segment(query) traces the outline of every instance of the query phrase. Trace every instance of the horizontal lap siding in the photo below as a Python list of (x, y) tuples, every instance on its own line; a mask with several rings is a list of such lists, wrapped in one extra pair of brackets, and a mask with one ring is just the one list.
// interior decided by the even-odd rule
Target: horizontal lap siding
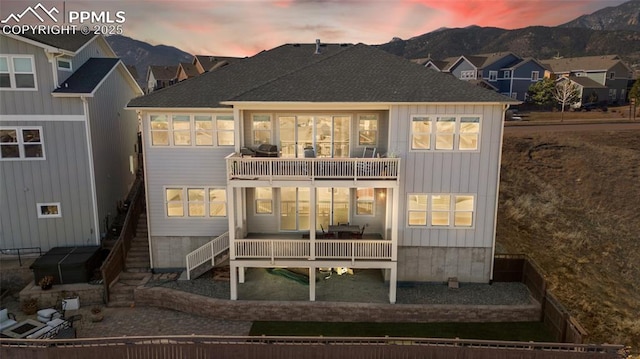
[[(0, 237), (0, 248), (31, 247), (40, 247), (44, 250), (58, 246), (90, 245), (95, 244), (94, 235), (96, 228), (94, 228), (86, 138), (84, 122), (30, 122), (1, 122), (2, 126), (42, 126), (42, 134), (44, 141), (45, 160), (25, 161), (0, 161)], [(60, 202), (61, 218), (38, 218), (36, 203)]]
[[(495, 213), (497, 174), (499, 158), (502, 108), (498, 105), (457, 105), (415, 106), (394, 106), (391, 111), (390, 142), (397, 144), (403, 162), (400, 189), (399, 230), (400, 246), (471, 247), (491, 247), (493, 243), (493, 224)], [(416, 114), (482, 114), (480, 141), (480, 152), (410, 152), (410, 117)], [(408, 193), (470, 193), (476, 196), (474, 229), (450, 229), (408, 228), (406, 215), (407, 211), (406, 201)]]

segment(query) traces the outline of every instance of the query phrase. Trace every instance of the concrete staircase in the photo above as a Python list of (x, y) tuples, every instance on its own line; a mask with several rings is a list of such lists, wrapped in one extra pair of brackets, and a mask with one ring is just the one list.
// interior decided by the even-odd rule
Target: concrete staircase
[(136, 237), (132, 240), (131, 247), (128, 253), (125, 264), (125, 269), (121, 272), (117, 282), (110, 288), (110, 299), (108, 305), (110, 307), (130, 307), (135, 304), (134, 293), (135, 288), (145, 283), (151, 275), (149, 250), (148, 233), (146, 214), (142, 213), (138, 220), (136, 233)]

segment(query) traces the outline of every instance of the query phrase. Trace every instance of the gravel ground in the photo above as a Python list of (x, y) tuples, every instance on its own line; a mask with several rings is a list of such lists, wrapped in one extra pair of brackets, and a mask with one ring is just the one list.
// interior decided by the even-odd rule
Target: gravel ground
[[(444, 283), (400, 283), (397, 289), (397, 304), (444, 304), (467, 305), (522, 305), (531, 303), (530, 293), (523, 283), (503, 283), (483, 284), (461, 283), (459, 288), (450, 288)], [(326, 280), (319, 273), (316, 285), (316, 301), (328, 301), (374, 303), (388, 303), (389, 286), (384, 282), (380, 270), (356, 270), (353, 275), (346, 274), (339, 277), (335, 272)], [(249, 268), (246, 273), (246, 282), (238, 285), (239, 300), (308, 300), (308, 286), (280, 276), (267, 273), (265, 269)], [(226, 299), (230, 297), (229, 281), (213, 280), (213, 273), (209, 272), (192, 281), (163, 280), (151, 280), (146, 286), (160, 286), (215, 298)]]

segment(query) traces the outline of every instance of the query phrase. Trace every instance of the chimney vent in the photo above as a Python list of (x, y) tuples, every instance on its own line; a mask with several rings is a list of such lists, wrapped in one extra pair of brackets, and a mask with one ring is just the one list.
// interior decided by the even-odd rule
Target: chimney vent
[(321, 54), (320, 47), (321, 43), (320, 39), (316, 39), (316, 47), (314, 55), (315, 54)]

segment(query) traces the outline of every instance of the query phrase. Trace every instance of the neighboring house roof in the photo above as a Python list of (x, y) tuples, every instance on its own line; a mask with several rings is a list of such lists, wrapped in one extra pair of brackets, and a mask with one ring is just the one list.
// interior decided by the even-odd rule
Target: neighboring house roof
[(36, 34), (25, 32), (20, 35), (21, 37), (49, 46), (72, 52), (76, 52), (93, 39), (98, 36), (93, 34), (89, 35), (84, 35), (79, 32), (74, 34)]
[(603, 55), (601, 56), (591, 56), (542, 60), (541, 62), (549, 67), (553, 72), (557, 73), (568, 72), (576, 70), (582, 70), (586, 71), (595, 70), (607, 70), (621, 61), (617, 55)]
[(424, 102), (472, 102), (515, 103), (519, 102), (502, 95), (474, 86), (445, 74), (434, 71), (425, 71), (423, 67), (407, 60), (367, 45), (327, 44), (320, 45), (320, 54), (315, 54), (316, 44), (285, 44), (222, 68), (132, 100), (128, 107), (167, 107), (212, 108), (221, 107), (237, 101), (294, 102), (391, 102), (395, 103)]
[(176, 75), (181, 71), (185, 74), (187, 78), (189, 78), (197, 76), (200, 74), (195, 65), (191, 63), (187, 63), (181, 62), (178, 67), (178, 69)]
[(59, 88), (53, 91), (54, 94), (77, 94), (88, 95), (92, 93), (112, 70), (120, 61), (118, 58), (90, 58), (64, 82), (63, 82)]
[(548, 70), (548, 67), (536, 59), (531, 57), (526, 58), (522, 59), (516, 63), (511, 65), (511, 67), (504, 67), (506, 68), (517, 69), (517, 68), (526, 64), (532, 62), (536, 63), (537, 65), (546, 70)]
[(570, 80), (575, 83), (584, 88), (598, 88), (607, 89), (607, 87), (601, 84), (590, 78), (586, 77), (571, 76), (569, 77), (560, 78), (559, 81), (563, 79), (567, 79)]
[(487, 81), (483, 79), (477, 80), (468, 80), (469, 83), (488, 89), (495, 91), (499, 91), (499, 89)]
[(244, 58), (234, 57), (215, 56), (205, 55), (195, 55), (195, 57), (198, 62), (203, 68), (205, 72), (207, 72), (215, 68), (219, 68), (223, 62), (227, 64), (233, 63), (235, 61), (241, 60)]
[(171, 80), (175, 78), (177, 72), (178, 66), (166, 66), (150, 65), (149, 70), (153, 75), (156, 80)]
[(135, 66), (133, 65), (126, 65), (127, 70), (129, 71), (131, 75), (134, 79), (138, 80), (139, 78), (138, 72)]
[[(476, 68), (481, 69), (491, 64), (508, 56), (515, 56), (518, 60), (514, 61), (512, 64), (519, 60), (519, 57), (511, 52), (499, 52), (497, 53), (477, 54), (473, 55), (465, 56), (466, 59), (473, 64)], [(508, 65), (503, 67), (510, 67)]]

